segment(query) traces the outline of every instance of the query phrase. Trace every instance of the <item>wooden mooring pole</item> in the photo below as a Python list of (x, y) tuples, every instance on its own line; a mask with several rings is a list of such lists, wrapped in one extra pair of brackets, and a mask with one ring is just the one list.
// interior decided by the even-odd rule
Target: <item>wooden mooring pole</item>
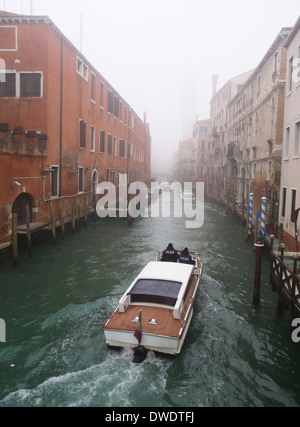
[(263, 251), (264, 244), (262, 241), (258, 240), (255, 244), (256, 252), (256, 257), (255, 274), (254, 287), (253, 298), (253, 302), (254, 306), (259, 304), (260, 294), (261, 271), (262, 249)]
[(13, 246), (13, 265), (16, 266), (18, 262), (18, 244), (17, 225), (17, 213), (13, 213), (12, 216), (12, 228)]
[(25, 208), (26, 218), (26, 224), (27, 240), (27, 244), (28, 252), (30, 259), (32, 256), (31, 239), (30, 221), (30, 213), (29, 206), (27, 203)]
[(53, 205), (51, 200), (50, 203), (50, 220), (51, 224), (52, 234), (53, 243), (56, 244), (56, 230), (55, 223), (54, 210)]
[(65, 237), (65, 230), (64, 223), (63, 206), (63, 202), (60, 198), (59, 203), (59, 210), (60, 224), (62, 236), (63, 240)]
[(84, 197), (84, 219), (85, 227), (87, 227), (88, 220), (88, 216), (87, 201), (86, 197)]

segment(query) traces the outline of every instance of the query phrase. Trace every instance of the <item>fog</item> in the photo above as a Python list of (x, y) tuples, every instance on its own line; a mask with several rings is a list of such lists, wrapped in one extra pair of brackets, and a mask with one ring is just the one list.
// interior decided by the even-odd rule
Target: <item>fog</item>
[(212, 89), (211, 76), (215, 74), (219, 75), (218, 90), (231, 78), (256, 67), (271, 45), (282, 27), (293, 26), (300, 14), (299, 0), (226, 0), (83, 0), (0, 0), (0, 9), (25, 14), (48, 15), (61, 30), (131, 106), (142, 120), (146, 111), (152, 138), (152, 165), (153, 175), (171, 169), (173, 151), (176, 151), (180, 140), (191, 136), (196, 114), (200, 120), (209, 118)]

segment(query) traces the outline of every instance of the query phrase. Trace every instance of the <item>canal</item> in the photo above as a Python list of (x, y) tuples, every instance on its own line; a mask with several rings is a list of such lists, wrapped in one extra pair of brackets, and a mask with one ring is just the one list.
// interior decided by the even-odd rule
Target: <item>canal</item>
[[(245, 240), (245, 234), (239, 220), (227, 214), (222, 206), (206, 201), (204, 225), (198, 229), (184, 229), (184, 218), (138, 218), (129, 225), (120, 219), (91, 220), (87, 228), (82, 225), (79, 232), (67, 234), (64, 241), (58, 235), (55, 247), (49, 237), (46, 241), (33, 243), (33, 256), (30, 260), (25, 249), (20, 253), (17, 267), (13, 268), (10, 262), (0, 263), (0, 317), (6, 321), (6, 343), (0, 343), (0, 407), (17, 406), (181, 407), (242, 406), (300, 406), (300, 343), (294, 343), (291, 338), (291, 320), (289, 312), (277, 314), (277, 295), (273, 293), (269, 284), (269, 271), (270, 259), (267, 251), (263, 255), (260, 303), (257, 307), (252, 305), (255, 255), (251, 242)], [(181, 353), (176, 359), (158, 357), (151, 353), (142, 364), (132, 364), (132, 350), (118, 351), (109, 350), (104, 341), (102, 326), (125, 290), (146, 263), (155, 257), (157, 248), (163, 248), (170, 242), (179, 247), (185, 246), (199, 251), (204, 263), (204, 274), (194, 308), (194, 316)]]

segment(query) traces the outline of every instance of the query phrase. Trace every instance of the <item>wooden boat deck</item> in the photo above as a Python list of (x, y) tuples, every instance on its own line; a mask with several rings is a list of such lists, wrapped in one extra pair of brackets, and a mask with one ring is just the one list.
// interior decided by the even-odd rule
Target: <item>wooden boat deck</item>
[[(131, 320), (138, 317), (140, 308), (141, 310), (141, 316), (142, 332), (152, 334), (173, 337), (179, 340), (186, 321), (186, 315), (189, 309), (191, 309), (194, 301), (195, 291), (199, 279), (201, 279), (201, 275), (192, 274), (186, 297), (186, 301), (181, 319), (174, 319), (173, 314), (173, 307), (167, 308), (156, 306), (155, 305), (149, 306), (140, 304), (134, 305), (130, 305), (125, 312), (119, 312), (119, 306), (115, 311), (103, 327), (102, 329), (123, 330), (135, 332), (138, 323)], [(199, 260), (197, 267), (199, 271), (202, 269), (202, 262)], [(156, 319), (158, 323), (156, 324), (149, 324), (150, 319)]]

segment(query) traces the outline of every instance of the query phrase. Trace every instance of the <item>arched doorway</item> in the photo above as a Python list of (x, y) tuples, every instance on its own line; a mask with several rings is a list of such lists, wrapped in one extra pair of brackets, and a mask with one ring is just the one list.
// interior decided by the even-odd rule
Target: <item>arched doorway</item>
[(12, 211), (12, 213), (16, 213), (17, 215), (17, 221), (18, 225), (21, 225), (26, 223), (26, 205), (28, 205), (29, 206), (30, 222), (32, 222), (32, 210), (34, 203), (33, 197), (30, 194), (26, 193), (21, 193), (15, 200), (13, 204)]

